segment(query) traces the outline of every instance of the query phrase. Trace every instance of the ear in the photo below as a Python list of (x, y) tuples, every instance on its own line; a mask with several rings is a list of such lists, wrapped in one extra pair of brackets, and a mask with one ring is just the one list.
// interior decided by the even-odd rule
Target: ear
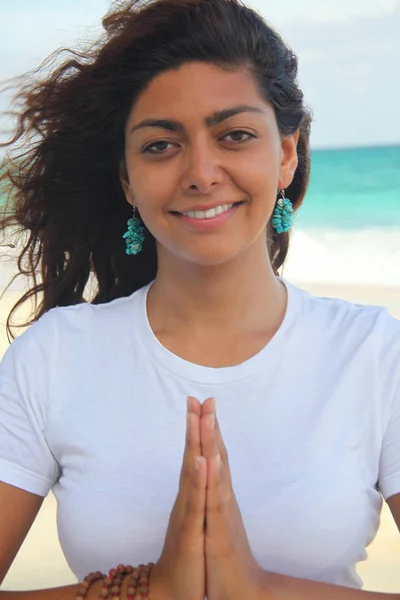
[(286, 189), (292, 183), (298, 164), (297, 146), (300, 133), (299, 128), (293, 135), (282, 138), (281, 146), (282, 156), (281, 160), (279, 181), (278, 184), (280, 189)]
[(127, 171), (126, 166), (124, 161), (121, 161), (119, 169), (119, 177), (127, 202), (132, 205), (134, 204), (134, 200), (132, 192), (130, 188), (129, 177)]

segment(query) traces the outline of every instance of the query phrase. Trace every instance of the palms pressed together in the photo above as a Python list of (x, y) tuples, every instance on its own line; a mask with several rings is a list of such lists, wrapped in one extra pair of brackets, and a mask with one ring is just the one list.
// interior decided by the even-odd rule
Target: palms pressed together
[(205, 595), (210, 600), (241, 600), (245, 597), (254, 600), (267, 597), (264, 587), (265, 573), (257, 563), (251, 552), (240, 511), (233, 488), (227, 453), (221, 434), (215, 409), (215, 399), (209, 398), (202, 405), (196, 398), (188, 398), (186, 445), (180, 479), (179, 490), (171, 515), (165, 542), (161, 556), (153, 571), (152, 596), (155, 600), (204, 600)]

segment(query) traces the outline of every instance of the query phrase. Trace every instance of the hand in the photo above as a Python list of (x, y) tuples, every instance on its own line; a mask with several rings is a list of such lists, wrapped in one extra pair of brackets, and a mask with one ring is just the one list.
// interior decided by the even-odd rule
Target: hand
[(204, 519), (205, 515), (207, 470), (206, 461), (201, 455), (200, 432), (201, 404), (195, 398), (188, 398), (186, 442), (177, 497), (170, 518), (164, 545), (160, 558), (153, 568), (150, 583), (151, 597), (155, 600), (204, 600), (205, 594)]
[(252, 554), (240, 511), (233, 489), (227, 451), (223, 441), (215, 410), (215, 400), (211, 398), (205, 401), (202, 407), (200, 431), (202, 453), (207, 461), (206, 527), (205, 534), (206, 576), (206, 591), (208, 600), (230, 600), (246, 598), (253, 600), (267, 597), (264, 587), (266, 574), (258, 564)]

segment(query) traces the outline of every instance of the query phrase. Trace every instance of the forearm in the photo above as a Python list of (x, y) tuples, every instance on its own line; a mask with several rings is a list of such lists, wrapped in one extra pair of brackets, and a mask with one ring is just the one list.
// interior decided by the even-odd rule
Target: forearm
[(345, 587), (315, 582), (303, 579), (294, 578), (282, 575), (266, 573), (265, 586), (265, 593), (263, 593), (262, 600), (348, 600), (400, 600), (400, 594), (394, 594), (363, 591)]
[[(28, 591), (0, 591), (0, 600), (76, 600), (78, 590), (81, 585), (77, 584), (75, 585), (42, 590)], [(103, 581), (97, 581), (91, 585), (91, 586), (85, 600), (98, 600), (100, 591), (103, 585)], [(157, 594), (153, 595), (154, 600), (165, 600), (166, 596), (162, 590), (157, 590)], [(126, 581), (122, 585), (122, 589), (121, 600), (127, 598)], [(150, 590), (150, 598), (152, 598), (151, 589)]]
[[(78, 584), (75, 585), (42, 590), (28, 591), (0, 591), (0, 600), (75, 600), (77, 596)], [(92, 585), (86, 598), (86, 600), (93, 600), (98, 598), (98, 594), (101, 586), (101, 582), (97, 582)]]

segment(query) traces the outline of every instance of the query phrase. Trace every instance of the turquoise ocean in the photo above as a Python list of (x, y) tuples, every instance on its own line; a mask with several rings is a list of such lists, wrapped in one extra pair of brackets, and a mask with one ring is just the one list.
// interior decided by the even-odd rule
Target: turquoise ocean
[(354, 285), (377, 285), (381, 287), (400, 287), (400, 146), (313, 150), (310, 184), (303, 204), (296, 213), (291, 246), (283, 274), (289, 278), (300, 281)]
[(289, 256), (283, 273), (288, 279), (307, 282), (364, 285), (377, 285), (387, 287), (400, 287), (400, 146), (389, 146), (320, 150), (312, 150), (312, 163), (310, 185), (302, 206), (296, 213)]

